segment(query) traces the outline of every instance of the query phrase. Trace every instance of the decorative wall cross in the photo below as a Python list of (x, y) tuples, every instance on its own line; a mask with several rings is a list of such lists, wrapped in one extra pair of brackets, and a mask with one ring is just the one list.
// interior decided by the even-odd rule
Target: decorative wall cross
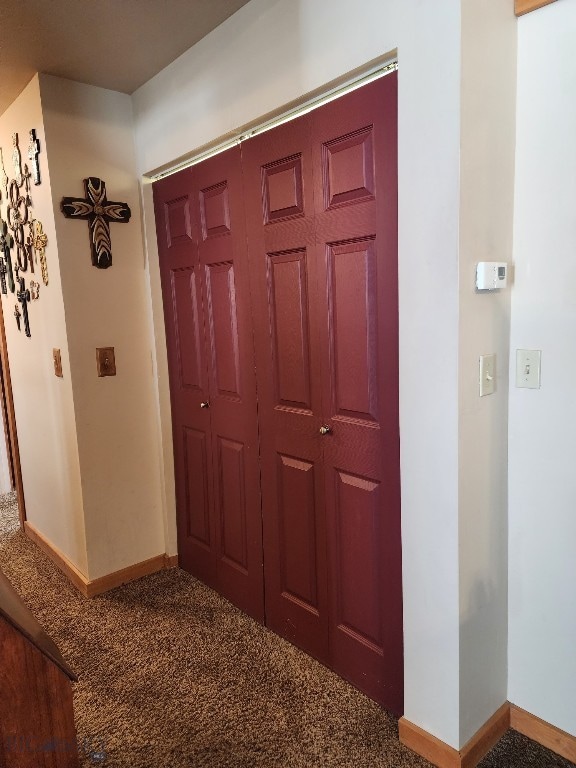
[(28, 157), (31, 162), (33, 180), (35, 185), (40, 185), (41, 182), (40, 171), (38, 156), (40, 151), (40, 143), (36, 136), (36, 132), (35, 129), (31, 129), (29, 134), (30, 140), (28, 146)]
[(27, 197), (20, 194), (20, 188), (16, 180), (11, 180), (9, 188), (9, 195), (10, 201), (7, 207), (7, 213), (9, 226), (13, 233), (16, 250), (17, 263), (22, 271), (27, 271), (28, 267), (28, 260), (30, 248), (26, 240), (24, 232), (24, 226), (28, 224), (29, 216), (29, 208)]
[[(31, 335), (28, 312), (28, 304), (30, 300), (30, 291), (25, 288), (25, 279), (18, 277), (19, 289), (16, 296), (22, 307), (22, 313), (24, 322), (25, 336), (30, 337)], [(17, 317), (18, 326), (20, 330), (19, 320)]]
[(43, 231), (42, 223), (38, 220), (34, 219), (30, 224), (30, 235), (32, 247), (35, 253), (39, 256), (41, 268), (42, 278), (45, 285), (48, 285), (48, 270), (47, 266), (46, 253), (45, 253), (48, 240), (47, 236)]
[(12, 157), (13, 161), (13, 165), (15, 176), (15, 180), (18, 187), (21, 187), (23, 183), (23, 177), (21, 165), (21, 155), (19, 147), (19, 140), (18, 133), (14, 133), (12, 137), (13, 143), (13, 152)]
[(89, 229), (93, 266), (103, 269), (110, 267), (112, 262), (110, 231), (110, 222), (126, 223), (130, 219), (131, 211), (127, 203), (107, 201), (105, 184), (101, 179), (94, 177), (84, 179), (86, 198), (80, 199), (69, 197), (63, 197), (61, 204), (61, 210), (66, 217), (87, 220), (89, 224)]
[(14, 293), (15, 287), (12, 262), (10, 249), (13, 245), (14, 241), (12, 237), (8, 232), (8, 228), (6, 222), (0, 218), (0, 250), (2, 251), (7, 268), (8, 284), (11, 292)]
[(7, 285), (6, 278), (7, 268), (5, 260), (3, 257), (0, 257), (0, 287), (2, 294), (7, 295)]
[(5, 170), (2, 150), (0, 147), (0, 185), (4, 190), (4, 194), (6, 198), (8, 195), (8, 182), (9, 180)]

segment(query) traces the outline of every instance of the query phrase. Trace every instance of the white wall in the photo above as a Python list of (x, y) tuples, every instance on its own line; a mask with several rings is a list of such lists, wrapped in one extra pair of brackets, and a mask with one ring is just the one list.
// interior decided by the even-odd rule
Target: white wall
[[(475, 292), (475, 272), (477, 261), (511, 261), (514, 183), (516, 60), (516, 21), (512, 3), (489, 0), (464, 0), (462, 19), (460, 254), (459, 424), (460, 638), (461, 743), (465, 743), (507, 699), (507, 441), (508, 371), (511, 289), (482, 295)], [(479, 354), (496, 353), (496, 393), (479, 398)]]
[[(399, 199), (401, 448), (405, 623), (406, 717), (453, 746), (460, 747), (458, 528), (458, 288), (460, 109), (460, 0), (425, 3), (414, 0), (363, 0), (354, 4), (344, 0), (254, 0), (134, 94), (138, 165), (145, 174), (262, 117), (398, 47), (399, 58)], [(170, 477), (169, 409), (165, 344), (162, 330), (155, 336), (168, 488), (173, 481)], [(157, 323), (162, 323), (154, 226), (150, 213), (149, 186), (144, 190), (153, 310)], [(167, 527), (173, 526), (174, 508), (167, 507)]]
[[(152, 360), (151, 328), (141, 224), (140, 198), (136, 172), (131, 101), (126, 95), (42, 74), (40, 81), (47, 150), (50, 160), (52, 190), (69, 346), (88, 553), (88, 575), (91, 580), (165, 552)], [(108, 199), (127, 202), (133, 214), (129, 224), (110, 224), (113, 265), (104, 271), (91, 265), (88, 222), (67, 220), (59, 211), (62, 196), (85, 196), (83, 179), (93, 175), (105, 180)], [(96, 347), (114, 346), (117, 372), (115, 377), (97, 377)]]
[(7, 448), (6, 433), (4, 422), (0, 418), (0, 494), (4, 494), (9, 493), (12, 489), (9, 460)]
[[(40, 186), (32, 186), (33, 216), (42, 222), (48, 241), (46, 252), (50, 285), (44, 286), (37, 264), (35, 279), (41, 283), (40, 298), (30, 306), (31, 338), (26, 338), (23, 331), (18, 332), (13, 314), (16, 301), (13, 294), (1, 297), (4, 316), (27, 515), (28, 520), (83, 573), (87, 574), (87, 554), (82, 510), (83, 506), (76, 428), (68, 352), (67, 332), (58, 255), (58, 246), (52, 202), (51, 178), (46, 145), (38, 77), (35, 77), (0, 119), (0, 139), (6, 171), (10, 177), (14, 177), (12, 162), (12, 133), (18, 131), (23, 162), (27, 161), (28, 133), (34, 127), (41, 144), (40, 163), (42, 182)], [(61, 348), (64, 376), (61, 380), (53, 375), (52, 348)], [(6, 218), (6, 203), (2, 201), (2, 215)], [(29, 271), (23, 275), (28, 287), (30, 276)]]
[[(509, 699), (515, 704), (576, 736), (576, 601), (574, 593), (576, 582), (576, 474), (573, 467), (576, 454), (576, 411), (574, 391), (576, 360), (572, 352), (576, 330), (576, 64), (574, 49), (576, 34), (576, 0), (562, 0), (518, 20), (518, 91), (514, 254), (516, 273), (512, 302), (509, 464), (510, 589)], [(515, 389), (515, 349), (542, 349), (542, 386), (539, 390)]]

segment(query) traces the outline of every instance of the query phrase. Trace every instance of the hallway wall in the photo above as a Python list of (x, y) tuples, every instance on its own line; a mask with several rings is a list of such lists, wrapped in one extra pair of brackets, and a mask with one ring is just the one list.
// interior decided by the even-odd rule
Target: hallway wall
[[(496, 711), (507, 699), (507, 655), (508, 567), (507, 534), (508, 372), (511, 288), (480, 294), (475, 289), (476, 264), (481, 261), (512, 261), (516, 87), (516, 46), (517, 22), (510, 3), (468, 0), (462, 3), (462, 70), (461, 93), (459, 314), (459, 527), (461, 743), (483, 726), (487, 713)], [(494, 394), (479, 397), (479, 358), (481, 354), (496, 354), (496, 385)]]
[[(32, 187), (33, 215), (41, 221), (48, 238), (47, 253), (49, 284), (43, 285), (38, 263), (34, 276), (40, 283), (40, 298), (29, 306), (31, 338), (18, 331), (13, 314), (16, 297), (11, 294), (2, 297), (28, 524), (87, 582), (164, 554), (165, 550), (151, 350), (151, 334), (138, 185), (136, 174), (131, 101), (126, 95), (45, 75), (36, 76), (0, 120), (0, 141), (8, 174), (12, 177), (12, 133), (18, 131), (23, 162), (27, 161), (28, 132), (35, 127), (40, 143), (41, 185)], [(111, 226), (113, 265), (107, 270), (95, 269), (91, 263), (88, 222), (66, 220), (59, 207), (65, 195), (84, 197), (83, 178), (98, 176), (107, 183), (108, 199), (126, 201), (133, 211), (130, 224)], [(98, 378), (96, 366), (96, 347), (115, 346), (117, 376)], [(61, 349), (63, 378), (54, 376), (52, 348)], [(28, 287), (32, 274), (23, 273)]]
[[(574, 400), (575, 358), (572, 352), (576, 330), (576, 81), (574, 42), (576, 35), (576, 0), (562, 0), (518, 20), (518, 92), (514, 248), (515, 278), (512, 300), (509, 427), (510, 607), (509, 700), (576, 737), (576, 599), (576, 559), (573, 552), (576, 539), (576, 476), (574, 470), (576, 415)], [(542, 351), (541, 389), (515, 388), (515, 349), (537, 349)]]
[[(136, 172), (131, 101), (127, 95), (45, 75), (39, 76), (47, 147), (51, 170), (51, 182), (68, 337), (88, 555), (88, 577), (92, 580), (165, 553), (160, 494), (160, 483), (151, 352), (151, 328), (149, 320), (142, 235), (140, 202)], [(83, 179), (93, 175), (105, 181), (108, 199), (128, 202), (132, 213), (129, 224), (110, 224), (113, 262), (109, 269), (96, 269), (91, 263), (88, 222), (67, 220), (60, 211), (62, 196), (85, 197)], [(97, 377), (96, 347), (114, 346), (117, 376)]]
[[(12, 162), (12, 134), (18, 131), (23, 162), (27, 160), (28, 133), (34, 127), (41, 144), (39, 159), (42, 183), (32, 187), (33, 215), (41, 221), (48, 240), (46, 254), (49, 278), (49, 285), (44, 287), (37, 264), (35, 277), (41, 284), (39, 300), (30, 305), (31, 338), (26, 338), (23, 330), (18, 332), (13, 314), (16, 300), (12, 293), (2, 297), (2, 301), (12, 384), (26, 507), (28, 521), (83, 573), (87, 573), (87, 556), (83, 517), (83, 503), (74, 406), (68, 349), (68, 337), (61, 280), (50, 174), (38, 75), (36, 76), (0, 119), (0, 139), (6, 171), (10, 178), (14, 177)], [(53, 374), (52, 348), (61, 349), (64, 376), (61, 380)], [(28, 287), (30, 278), (29, 272), (23, 273)], [(3, 200), (2, 211), (5, 217), (6, 206)]]

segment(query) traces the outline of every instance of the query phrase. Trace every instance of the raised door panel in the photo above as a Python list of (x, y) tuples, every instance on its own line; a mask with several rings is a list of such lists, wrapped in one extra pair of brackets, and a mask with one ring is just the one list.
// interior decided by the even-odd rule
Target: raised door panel
[(383, 599), (383, 586), (380, 571), (379, 541), (383, 535), (380, 510), (382, 505), (381, 484), (368, 478), (336, 470), (330, 479), (334, 484), (335, 507), (334, 512), (334, 552), (336, 563), (336, 609), (333, 621), (340, 631), (346, 633), (357, 642), (382, 655), (383, 649), (380, 615), (380, 604)]
[(268, 254), (267, 263), (267, 276), (268, 302), (271, 342), (270, 350), (272, 359), (273, 397), (276, 408), (297, 409), (310, 412), (312, 407), (311, 398), (312, 389), (311, 384), (309, 301), (306, 255), (306, 249), (298, 249), (292, 251)]
[(213, 511), (212, 441), (210, 415), (201, 405), (209, 397), (209, 391), (204, 314), (203, 277), (198, 255), (198, 229), (194, 214), (195, 205), (191, 170), (186, 170), (154, 183), (154, 194), (161, 279), (163, 296), (171, 396), (176, 493), (179, 558), (180, 565), (212, 586), (216, 586), (216, 567)]
[(181, 470), (186, 492), (186, 502), (184, 512), (186, 537), (194, 540), (201, 547), (210, 550), (212, 539), (210, 527), (210, 509), (208, 485), (209, 471), (208, 441), (206, 433), (187, 427), (182, 428), (183, 458)]
[(311, 256), (314, 245), (314, 222), (310, 120), (307, 116), (246, 141), (242, 146), (258, 386), (262, 477), (264, 560), (266, 587), (266, 625), (325, 663), (329, 662), (326, 568), (324, 491), (319, 430), (321, 413), (320, 380), (314, 370), (318, 360), (318, 318), (314, 299), (317, 275)]
[(170, 270), (170, 281), (172, 304), (171, 310), (174, 323), (174, 339), (176, 363), (177, 385), (181, 388), (202, 390), (205, 378), (205, 373), (203, 369), (203, 332), (200, 313), (201, 299), (198, 282), (197, 267), (189, 267)]
[(211, 358), (210, 363), (212, 378), (212, 391), (215, 396), (240, 400), (240, 358), (236, 293), (236, 288), (233, 262), (210, 264), (206, 266), (207, 300)]
[[(164, 228), (159, 229), (166, 236), (166, 249), (174, 249), (179, 245), (188, 245), (193, 244), (190, 203), (190, 197), (187, 189), (176, 191), (176, 196), (163, 201), (164, 215)], [(163, 185), (173, 186), (174, 179), (172, 179)], [(184, 172), (184, 177), (188, 184), (189, 173)]]
[(319, 613), (318, 596), (317, 542), (315, 514), (317, 475), (318, 468), (313, 463), (278, 454), (279, 499), (278, 504), (280, 574), (282, 597), (315, 615)]
[(209, 407), (212, 429), (212, 460), (214, 468), (214, 516), (218, 590), (232, 602), (260, 621), (264, 621), (263, 565), (258, 420), (244, 203), (242, 195), (241, 153), (238, 147), (201, 163), (194, 168), (194, 197), (197, 202), (200, 235), (198, 252), (205, 290), (205, 317), (208, 348)]
[(221, 557), (232, 567), (245, 576), (248, 572), (247, 529), (245, 449), (243, 444), (233, 440), (217, 437), (219, 488), (220, 495), (218, 507), (220, 512), (219, 524), (220, 546)]
[(327, 404), (330, 416), (335, 419), (359, 422), (375, 425), (379, 422), (377, 376), (377, 318), (376, 253), (374, 237), (370, 237), (350, 242), (330, 244), (326, 253), (328, 306), (327, 323), (330, 360), (329, 375), (330, 398)]
[(322, 160), (324, 207), (326, 211), (340, 206), (374, 199), (375, 190), (374, 177), (373, 126), (368, 125), (360, 129), (324, 142), (322, 146)]
[(230, 233), (230, 204), (227, 180), (224, 180), (210, 187), (200, 190), (199, 199), (202, 234), (203, 240), (216, 236)]
[(403, 679), (401, 556), (399, 485), (397, 244), (396, 75), (390, 75), (333, 102), (313, 113), (316, 228), (315, 256), (321, 272), (317, 300), (325, 319), (321, 329), (322, 397), (325, 421), (331, 429), (323, 441), (330, 583), (330, 640), (333, 669), (392, 711), (402, 713)]

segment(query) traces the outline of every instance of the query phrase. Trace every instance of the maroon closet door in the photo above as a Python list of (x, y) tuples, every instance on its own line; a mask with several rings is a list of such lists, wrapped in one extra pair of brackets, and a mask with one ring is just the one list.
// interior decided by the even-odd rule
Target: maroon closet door
[(235, 147), (194, 167), (194, 192), (199, 214), (199, 261), (203, 278), (205, 327), (209, 389), (209, 409), (212, 429), (213, 507), (219, 592), (247, 612), (262, 621), (264, 617), (262, 529), (256, 384), (248, 272), (248, 266), (240, 147)]
[(398, 404), (396, 75), (391, 75), (243, 144), (243, 161), (256, 341), (262, 460), (267, 624), (314, 655), (392, 711), (401, 713), (403, 676)]
[(263, 583), (258, 428), (244, 214), (239, 147), (154, 184), (154, 188), (171, 387), (180, 564), (258, 620), (263, 621)]
[(216, 585), (216, 562), (214, 552), (214, 536), (211, 518), (212, 496), (212, 442), (209, 410), (200, 407), (209, 397), (202, 291), (203, 278), (200, 270), (194, 216), (195, 203), (192, 193), (192, 170), (185, 170), (153, 184), (154, 196), (170, 378), (176, 487), (179, 560), (182, 566), (209, 584)]
[(323, 319), (318, 359), (322, 384), (323, 422), (331, 430), (322, 441), (328, 537), (331, 660), (333, 669), (391, 710), (401, 714), (403, 703), (403, 674), (398, 387), (397, 208), (397, 146), (396, 75), (389, 75), (315, 111), (313, 129), (316, 229), (315, 257), (320, 281), (316, 300)]
[(307, 115), (242, 144), (256, 351), (261, 447), (266, 618), (267, 626), (325, 663), (329, 664), (325, 505), (319, 429), (322, 423), (321, 381), (318, 373), (320, 318), (317, 308), (317, 268), (314, 257), (315, 243), (311, 117)]

